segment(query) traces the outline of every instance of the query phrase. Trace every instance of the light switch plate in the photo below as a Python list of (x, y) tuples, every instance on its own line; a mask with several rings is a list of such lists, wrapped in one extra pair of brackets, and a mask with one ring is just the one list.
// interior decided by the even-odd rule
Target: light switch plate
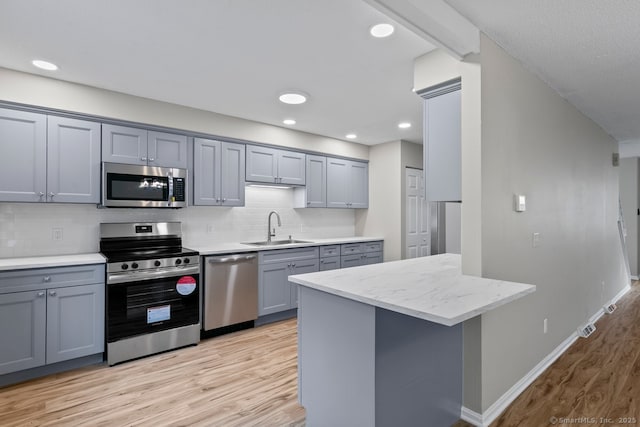
[(526, 196), (524, 195), (516, 195), (518, 194), (514, 195), (514, 199), (515, 211), (518, 212), (522, 212), (526, 211)]

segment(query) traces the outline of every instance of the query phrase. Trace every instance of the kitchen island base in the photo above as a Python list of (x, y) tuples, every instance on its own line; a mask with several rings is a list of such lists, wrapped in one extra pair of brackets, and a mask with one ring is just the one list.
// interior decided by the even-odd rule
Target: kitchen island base
[(320, 291), (304, 286), (299, 286), (298, 328), (299, 400), (307, 412), (306, 423), (308, 427), (334, 425), (383, 426), (450, 426), (461, 418), (463, 347), (462, 324), (446, 326)]

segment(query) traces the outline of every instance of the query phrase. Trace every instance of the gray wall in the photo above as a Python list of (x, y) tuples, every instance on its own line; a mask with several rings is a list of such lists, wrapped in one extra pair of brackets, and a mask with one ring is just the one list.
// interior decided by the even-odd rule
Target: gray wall
[[(613, 139), (483, 34), (480, 54), (457, 61), (437, 49), (415, 61), (414, 87), (421, 89), (458, 77), (462, 78), (462, 219), (461, 240), (463, 273), (535, 284), (538, 292), (464, 323), (464, 406), (481, 414), (485, 411), (628, 284), (617, 227), (619, 169), (612, 166), (611, 156), (618, 148)], [(516, 214), (513, 209), (513, 194), (526, 194), (528, 211)], [(540, 247), (532, 248), (533, 232), (541, 233)], [(549, 332), (543, 335), (543, 321), (547, 317)]]
[(632, 276), (638, 276), (638, 219), (637, 210), (640, 206), (638, 198), (639, 194), (639, 159), (636, 157), (632, 158), (625, 158), (620, 160), (620, 175), (619, 179), (620, 191), (620, 197), (627, 234), (626, 239), (626, 243), (629, 260), (630, 271)]
[[(482, 264), (483, 276), (536, 284), (537, 292), (482, 316), (482, 411), (487, 408), (627, 285), (625, 269), (617, 226), (618, 200), (618, 168), (612, 167), (612, 153), (617, 152), (617, 143), (600, 128), (485, 36), (481, 38), (482, 90)], [(513, 194), (526, 194), (528, 211), (522, 213), (513, 212)], [(533, 232), (541, 233), (541, 244), (536, 248), (532, 247)], [(549, 332), (543, 335), (543, 321), (548, 317)]]

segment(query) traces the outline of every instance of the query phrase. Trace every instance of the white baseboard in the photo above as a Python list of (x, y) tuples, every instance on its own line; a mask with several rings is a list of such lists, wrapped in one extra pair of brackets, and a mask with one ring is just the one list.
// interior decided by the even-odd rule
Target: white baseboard
[(639, 277), (637, 276), (632, 275), (629, 277), (633, 280), (639, 280)]
[[(480, 414), (463, 406), (461, 412), (461, 419), (469, 423), (479, 427), (488, 427), (515, 399), (557, 359), (578, 339), (578, 335), (575, 331), (505, 393), (484, 412)], [(630, 290), (630, 285), (626, 285), (610, 302), (615, 303)], [(600, 309), (590, 318), (590, 322), (595, 323), (598, 319), (604, 315), (604, 310)]]

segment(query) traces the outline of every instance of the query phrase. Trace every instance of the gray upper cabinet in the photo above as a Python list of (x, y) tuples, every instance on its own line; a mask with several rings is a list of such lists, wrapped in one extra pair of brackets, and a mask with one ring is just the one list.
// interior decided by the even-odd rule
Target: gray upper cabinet
[(99, 203), (100, 199), (100, 123), (53, 116), (48, 116), (47, 179), (47, 199), (51, 202), (86, 203)]
[(425, 98), (424, 105), (424, 147), (424, 168), (426, 175), (426, 197), (428, 201), (461, 201), (461, 98), (460, 81), (446, 87), (421, 95)]
[(274, 184), (305, 185), (305, 164), (306, 154), (277, 149), (266, 147), (248, 145), (246, 149), (246, 181)]
[(102, 161), (118, 163), (180, 168), (187, 168), (187, 136), (180, 135), (107, 124), (102, 124)]
[(147, 153), (149, 166), (157, 166), (187, 169), (187, 136), (153, 131), (148, 131), (148, 138)]
[(327, 179), (326, 189), (327, 207), (334, 208), (368, 208), (368, 164), (364, 162), (360, 162), (333, 158), (327, 158)]
[(194, 205), (223, 206), (244, 206), (245, 200), (245, 148), (244, 144), (231, 143), (200, 138), (194, 138)]
[(102, 124), (102, 161), (117, 163), (147, 165), (147, 131), (143, 129), (133, 128), (106, 124)]
[(0, 201), (27, 202), (45, 201), (46, 189), (46, 169), (47, 155), (46, 151), (47, 143), (46, 115), (6, 109), (0, 109), (0, 144), (2, 151), (0, 158)]
[(6, 155), (0, 156), (0, 201), (35, 202), (99, 203), (100, 195), (100, 123), (19, 111), (0, 109), (0, 143), (6, 151)]
[(300, 208), (322, 208), (327, 207), (326, 191), (327, 179), (327, 158), (323, 156), (306, 155), (306, 184), (304, 188), (296, 189), (294, 206)]

